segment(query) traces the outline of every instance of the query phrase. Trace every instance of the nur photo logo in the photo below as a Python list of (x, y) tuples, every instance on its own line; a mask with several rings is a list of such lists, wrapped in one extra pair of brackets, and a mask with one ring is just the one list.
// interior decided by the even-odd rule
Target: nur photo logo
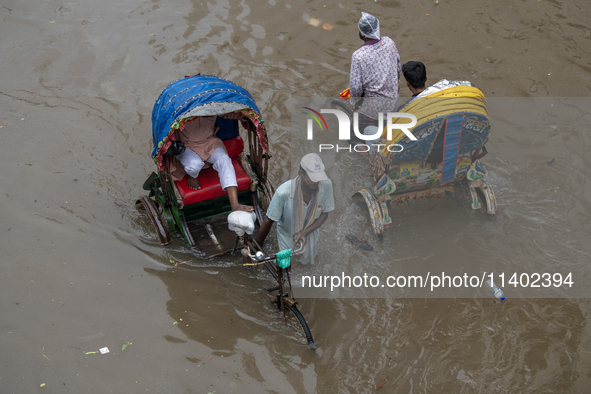
[[(311, 112), (301, 112), (311, 117), (307, 119), (306, 131), (308, 140), (314, 140), (314, 123), (316, 123), (321, 131), (328, 130), (328, 124), (322, 114), (332, 114), (337, 117), (338, 125), (338, 141), (351, 141), (351, 128), (353, 128), (354, 135), (358, 140), (365, 141), (376, 141), (382, 136), (384, 128), (384, 113), (379, 112), (377, 129), (371, 131), (367, 134), (369, 127), (364, 130), (359, 130), (359, 116), (358, 112), (353, 112), (353, 119), (352, 122), (348, 114), (343, 111), (336, 109), (320, 109), (320, 112), (308, 107), (302, 107)], [(417, 141), (417, 139), (410, 130), (417, 124), (417, 119), (415, 115), (407, 113), (393, 112), (388, 112), (386, 115), (386, 140), (391, 142), (394, 130), (401, 130), (411, 141)], [(359, 152), (369, 152), (373, 147), (381, 150), (386, 149), (390, 152), (402, 152), (403, 146), (399, 144), (371, 143), (350, 144), (341, 146), (337, 144), (332, 144), (322, 143), (318, 145), (319, 152), (326, 150), (345, 150)], [(407, 123), (395, 123), (394, 120), (398, 118), (405, 118), (411, 121)]]

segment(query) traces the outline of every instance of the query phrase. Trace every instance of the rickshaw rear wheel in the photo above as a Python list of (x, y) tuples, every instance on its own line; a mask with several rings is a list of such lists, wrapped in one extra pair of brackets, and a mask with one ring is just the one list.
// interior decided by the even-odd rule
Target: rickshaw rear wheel
[(143, 196), (136, 201), (136, 209), (145, 211), (153, 224), (155, 228), (161, 244), (166, 245), (170, 244), (172, 240), (169, 231), (167, 227), (162, 220), (160, 213), (154, 201), (148, 197)]
[(485, 207), (488, 214), (491, 218), (495, 218), (497, 213), (497, 209), (496, 204), (494, 201), (494, 192), (490, 186), (486, 186), (490, 189), (489, 192), (493, 195), (492, 199), (486, 196), (485, 192), (480, 188), (475, 188), (476, 193), (479, 199), (481, 204)]
[(263, 225), (262, 224), (265, 218), (265, 213), (268, 208), (273, 195), (273, 191), (272, 186), (268, 180), (263, 183), (258, 184), (255, 191), (251, 192), (251, 202), (254, 208), (254, 211), (259, 225)]
[(257, 220), (259, 223), (259, 225), (262, 225), (264, 218), (265, 213), (264, 212), (262, 208), (256, 191), (251, 193), (252, 199), (252, 203), (254, 208), (254, 212), (256, 215)]

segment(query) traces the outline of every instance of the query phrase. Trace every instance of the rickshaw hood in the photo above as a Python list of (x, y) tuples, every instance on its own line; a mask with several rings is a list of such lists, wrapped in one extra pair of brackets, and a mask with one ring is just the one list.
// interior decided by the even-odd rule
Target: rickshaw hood
[(253, 98), (248, 91), (232, 82), (215, 76), (198, 74), (180, 79), (172, 83), (163, 90), (153, 107), (152, 118), (153, 149), (152, 156), (156, 158), (160, 147), (164, 145), (170, 134), (172, 125), (178, 120), (194, 116), (214, 115), (248, 109), (258, 122), (254, 122), (258, 133), (264, 134), (264, 140), (260, 141), (266, 152), (266, 132), (260, 112)]

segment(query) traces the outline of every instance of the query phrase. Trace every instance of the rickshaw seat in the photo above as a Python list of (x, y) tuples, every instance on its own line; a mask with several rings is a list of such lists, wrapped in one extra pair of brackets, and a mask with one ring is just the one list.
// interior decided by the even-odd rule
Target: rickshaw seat
[[(184, 205), (189, 205), (205, 201), (226, 195), (227, 193), (222, 189), (217, 171), (211, 167), (203, 170), (199, 173), (198, 179), (201, 185), (201, 189), (197, 190), (190, 188), (187, 184), (187, 179), (186, 175), (182, 180), (175, 182), (178, 190), (182, 198)], [(250, 179), (242, 167), (238, 157), (244, 148), (244, 141), (240, 136), (223, 141), (227, 152), (232, 161), (233, 166), (235, 171), (238, 185), (238, 192), (249, 190), (250, 186)]]

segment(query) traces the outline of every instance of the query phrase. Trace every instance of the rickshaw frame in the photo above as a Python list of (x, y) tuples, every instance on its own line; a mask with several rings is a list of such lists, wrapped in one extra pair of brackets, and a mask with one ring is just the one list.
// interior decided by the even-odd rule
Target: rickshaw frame
[[(215, 234), (207, 220), (231, 212), (230, 204), (227, 195), (217, 190), (219, 196), (187, 205), (187, 197), (179, 188), (180, 181), (174, 180), (169, 168), (172, 159), (161, 157), (176, 137), (176, 128), (179, 122), (189, 119), (188, 115), (199, 116), (198, 108), (202, 108), (207, 115), (220, 115), (231, 109), (244, 112), (251, 116), (242, 124), (247, 134), (247, 143), (243, 143), (238, 120), (221, 120), (222, 127), (218, 133), (225, 133), (224, 144), (229, 152), (227, 141), (236, 140), (244, 145), (238, 156), (234, 158), (248, 177), (249, 183), (247, 190), (238, 190), (238, 203), (253, 206), (258, 222), (262, 223), (264, 216), (263, 203), (268, 205), (274, 193), (274, 188), (267, 177), (269, 160), (268, 145), (264, 122), (253, 98), (246, 90), (231, 82), (215, 76), (198, 75), (177, 80), (169, 85), (161, 94), (154, 107), (152, 118), (154, 149), (152, 155), (159, 168), (157, 172), (153, 172), (143, 184), (143, 189), (149, 191), (149, 195), (140, 198), (136, 203), (136, 207), (145, 209), (157, 232), (161, 245), (169, 245), (172, 241), (172, 234), (179, 233), (196, 256), (210, 258), (226, 253), (235, 248), (221, 245), (220, 236)], [(203, 226), (216, 249), (215, 253), (204, 253), (198, 246), (194, 237), (196, 222)], [(162, 108), (170, 105), (179, 107), (164, 113)], [(197, 90), (195, 94), (187, 99), (184, 95), (191, 95), (191, 89)], [(192, 107), (190, 100), (195, 100), (200, 106)], [(216, 113), (216, 106), (223, 109)], [(226, 102), (222, 100), (234, 100), (238, 102)], [(261, 137), (265, 138), (264, 142), (260, 141)]]
[[(399, 108), (397, 112), (403, 112), (419, 115), (419, 121), (411, 131), (418, 138), (416, 143), (401, 132), (390, 140), (386, 139), (386, 126), (382, 134), (380, 142), (401, 144), (406, 150), (396, 152), (374, 149), (369, 156), (374, 183), (374, 187), (361, 189), (354, 194), (354, 198), (361, 197), (368, 209), (374, 233), (380, 238), (384, 230), (392, 224), (389, 207), (412, 200), (441, 196), (447, 194), (453, 195), (455, 185), (466, 182), (470, 190), (473, 210), (479, 210), (484, 203), (488, 214), (493, 215), (497, 214), (497, 205), (493, 189), (486, 179), (487, 171), (480, 161), (488, 152), (486, 146), (491, 128), (484, 93), (469, 81), (449, 81), (444, 79), (431, 86)], [(436, 139), (443, 135), (442, 162), (430, 161)], [(332, 105), (353, 115), (351, 107), (333, 99)], [(404, 123), (396, 119), (392, 123)], [(341, 96), (345, 102), (345, 91)]]
[[(149, 195), (141, 197), (136, 203), (136, 207), (145, 209), (157, 232), (162, 246), (172, 242), (171, 234), (179, 233), (190, 247), (193, 254), (202, 258), (211, 258), (237, 249), (240, 243), (249, 258), (258, 263), (245, 265), (264, 265), (277, 282), (278, 286), (267, 291), (278, 291), (275, 301), (285, 320), (285, 310), (291, 311), (302, 326), (309, 348), (316, 349), (310, 330), (293, 297), (288, 270), (274, 264), (275, 255), (260, 259), (249, 253), (251, 243), (262, 254), (262, 248), (246, 234), (240, 236), (229, 230), (225, 220), (219, 228), (232, 235), (233, 243), (224, 245), (218, 231), (217, 235), (208, 219), (225, 218), (231, 209), (228, 197), (221, 189), (219, 183), (213, 188), (218, 196), (194, 203), (187, 204), (187, 192), (193, 197), (203, 192), (189, 189), (179, 190), (183, 180), (174, 180), (170, 170), (171, 159), (162, 156), (171, 145), (181, 122), (194, 116), (208, 116), (240, 111), (248, 118), (242, 124), (247, 134), (247, 145), (241, 137), (237, 120), (216, 120), (226, 124), (226, 131), (221, 126), (217, 134), (221, 139), (220, 132), (228, 134), (226, 139), (222, 139), (235, 170), (243, 170), (249, 181), (248, 188), (238, 189), (238, 202), (242, 204), (252, 204), (257, 219), (260, 225), (265, 217), (262, 201), (269, 205), (275, 191), (267, 176), (269, 158), (267, 137), (262, 118), (253, 98), (246, 90), (231, 82), (217, 77), (197, 75), (173, 82), (161, 94), (154, 107), (152, 119), (154, 148), (153, 156), (158, 166), (158, 172), (153, 172), (143, 184), (143, 189), (149, 191)], [(209, 107), (207, 111), (197, 112), (186, 102), (198, 97), (208, 105), (212, 104), (211, 100), (202, 100), (207, 93), (219, 100), (220, 93), (223, 89), (230, 96), (243, 95), (236, 100), (242, 104), (248, 104), (245, 109), (238, 105), (220, 105), (219, 101), (212, 102), (223, 110), (216, 112)], [(215, 246), (215, 252), (207, 255), (199, 248), (195, 239), (196, 225), (206, 230), (209, 242)], [(210, 91), (200, 92), (201, 86), (191, 85), (191, 78), (202, 80), (206, 83), (221, 84)], [(166, 106), (175, 100), (179, 101), (178, 108), (162, 114), (161, 105), (167, 100)], [(241, 149), (238, 155), (234, 158), (236, 142)], [(194, 97), (187, 99), (180, 97), (184, 93)], [(289, 283), (289, 292), (285, 285), (285, 275)], [(205, 170), (200, 171), (198, 179), (202, 176)], [(198, 90), (193, 96), (191, 88)], [(164, 123), (161, 116), (166, 118)]]

